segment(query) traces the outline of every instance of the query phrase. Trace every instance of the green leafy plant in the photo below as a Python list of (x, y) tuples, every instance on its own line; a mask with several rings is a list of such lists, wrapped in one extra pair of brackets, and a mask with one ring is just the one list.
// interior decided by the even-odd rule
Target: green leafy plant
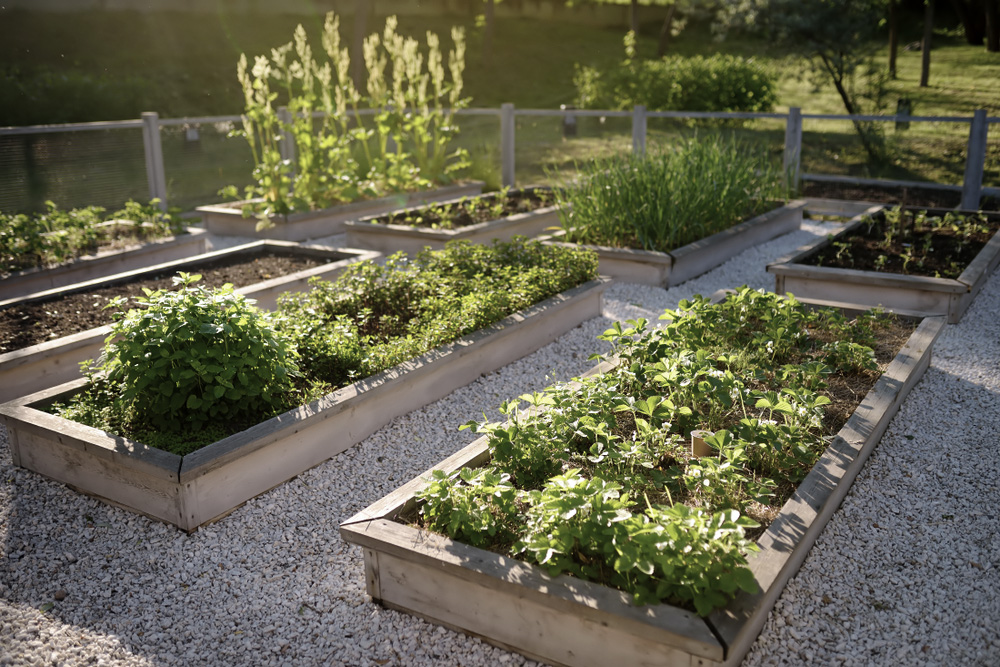
[(195, 276), (178, 276), (178, 292), (152, 292), (137, 300), (138, 307), (121, 316), (106, 344), (102, 358), (91, 367), (92, 385), (65, 405), (52, 408), (56, 414), (183, 455), (297, 405), (310, 402), (342, 386), (394, 366), (597, 276), (597, 258), (589, 251), (547, 246), (519, 238), (489, 246), (453, 242), (441, 251), (425, 251), (412, 258), (397, 253), (383, 263), (358, 262), (332, 282), (313, 279), (311, 292), (281, 296), (276, 315), (261, 314), (228, 287), (214, 292), (195, 285)]
[[(91, 370), (120, 392), (116, 403), (138, 423), (162, 430), (198, 429), (212, 422), (243, 422), (259, 414), (270, 414), (286, 407), (286, 396), (298, 371), (289, 341), (276, 330), (274, 317), (255, 308), (229, 285), (213, 290), (195, 285), (200, 276), (182, 273), (173, 280), (179, 289), (172, 291), (144, 291), (145, 295), (135, 300), (142, 307), (120, 312), (101, 356)], [(122, 298), (110, 304), (119, 308), (126, 304)]]
[[(397, 34), (395, 17), (388, 18), (382, 35), (369, 35), (364, 42), (364, 59), (368, 74), (365, 92), (358, 90), (350, 76), (350, 49), (341, 46), (338, 17), (331, 12), (326, 17), (322, 38), (322, 53), (317, 61), (301, 24), (296, 28), (293, 41), (272, 50), (270, 56), (256, 56), (251, 67), (244, 53), (240, 58), (236, 72), (244, 93), (243, 128), (233, 133), (248, 140), (254, 160), (253, 183), (242, 193), (247, 199), (259, 198), (262, 203), (244, 208), (245, 215), (256, 214), (266, 227), (272, 215), (322, 208), (356, 199), (424, 188), (432, 184), (450, 182), (456, 172), (468, 164), (465, 151), (449, 148), (458, 131), (452, 114), (468, 104), (462, 96), (465, 46), (463, 30), (452, 29), (453, 48), (444, 59), (438, 35), (427, 32), (426, 60), (417, 41)], [(276, 104), (279, 97), (287, 101), (288, 116), (280, 118)], [(375, 110), (374, 120), (368, 123), (360, 111), (365, 105)], [(241, 195), (233, 185), (222, 190), (223, 195), (235, 198)]]
[(630, 109), (639, 104), (656, 111), (767, 112), (777, 103), (777, 78), (775, 73), (754, 60), (723, 54), (690, 57), (670, 56), (657, 60), (637, 59), (635, 35), (630, 32), (625, 39), (626, 58), (617, 66), (601, 72), (598, 68), (577, 65), (574, 77), (578, 105), (585, 109)]
[[(742, 288), (718, 305), (698, 297), (664, 313), (662, 327), (652, 329), (644, 319), (615, 324), (600, 337), (611, 345), (610, 371), (561, 384), (501, 404), (504, 423), (472, 422), (463, 426), (486, 436), (491, 458), (481, 472), (433, 473), (425, 489), (417, 493), (422, 524), (464, 541), (479, 527), (487, 532), (469, 542), (544, 566), (552, 575), (569, 574), (629, 591), (638, 603), (665, 602), (684, 605), (705, 616), (740, 590), (757, 590), (745, 556), (756, 548), (747, 532), (764, 527), (826, 448), (831, 430), (840, 427), (826, 412), (832, 401), (826, 392), (830, 379), (851, 377), (851, 384), (872, 380), (872, 350), (864, 345), (892, 323), (879, 313), (850, 320), (833, 310), (809, 310), (793, 299)], [(694, 457), (687, 443), (694, 430), (711, 430), (704, 438), (712, 454)]]
[(775, 201), (785, 199), (782, 174), (765, 155), (736, 140), (716, 138), (686, 140), (674, 149), (640, 156), (630, 155), (597, 160), (579, 167), (580, 176), (576, 185), (555, 191), (560, 208), (560, 221), (570, 242), (665, 251), (674, 249), (728, 228), (773, 206)]
[(129, 200), (122, 209), (108, 214), (105, 208), (94, 206), (61, 211), (52, 201), (46, 202), (47, 211), (37, 214), (0, 214), (0, 272), (7, 273), (28, 268), (60, 264), (105, 247), (120, 245), (177, 234), (183, 230), (183, 223), (175, 210), (163, 211), (158, 207), (159, 201), (155, 199), (146, 204)]

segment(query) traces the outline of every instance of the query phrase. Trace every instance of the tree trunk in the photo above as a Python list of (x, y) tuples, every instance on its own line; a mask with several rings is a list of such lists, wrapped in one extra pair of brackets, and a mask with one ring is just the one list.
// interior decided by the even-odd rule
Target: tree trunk
[(898, 27), (897, 0), (888, 0), (888, 7), (889, 48), (889, 55), (888, 66), (889, 76), (893, 79), (897, 79), (897, 70), (896, 65), (898, 46)]
[[(820, 59), (831, 79), (841, 99), (847, 114), (851, 116), (858, 115), (859, 110), (854, 103), (850, 94), (844, 84), (843, 73), (825, 56), (821, 54)], [(870, 159), (877, 162), (882, 159), (878, 138), (871, 123), (852, 119), (852, 123), (865, 151)]]
[(986, 34), (986, 49), (990, 52), (1000, 52), (1000, 0), (986, 0), (985, 14)]
[(484, 34), (482, 60), (484, 64), (488, 66), (492, 64), (493, 54), (494, 21), (495, 13), (495, 0), (486, 0)]
[(933, 29), (934, 0), (925, 0), (924, 32), (921, 49), (922, 61), (919, 87), (927, 87), (929, 83), (930, 60), (931, 56)]
[(364, 60), (364, 49), (363, 45), (368, 29), (368, 17), (374, 10), (375, 0), (355, 0), (355, 8), (351, 49), (351, 77), (356, 88), (363, 94), (366, 89), (366, 68)]
[(672, 29), (673, 19), (676, 8), (676, 3), (669, 6), (660, 33), (657, 54), (661, 57), (665, 56), (669, 48), (672, 35)]
[(630, 9), (630, 28), (636, 35), (638, 38), (639, 30), (639, 7), (638, 0), (631, 0)]
[[(983, 44), (985, 18), (983, 14), (984, 8), (981, 2), (965, 0), (952, 0), (952, 4), (959, 19), (963, 26), (966, 39), (968, 44), (975, 46)], [(994, 0), (987, 0), (987, 2), (994, 2)]]

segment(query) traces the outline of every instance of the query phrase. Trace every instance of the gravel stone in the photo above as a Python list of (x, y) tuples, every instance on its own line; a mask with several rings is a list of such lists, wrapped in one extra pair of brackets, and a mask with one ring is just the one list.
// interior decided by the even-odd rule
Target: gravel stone
[[(668, 290), (618, 283), (608, 288), (603, 316), (582, 324), (532, 355), (482, 377), (439, 401), (397, 419), (351, 449), (277, 487), (192, 535), (100, 502), (12, 464), (5, 430), (0, 429), (0, 665), (143, 665), (535, 665), (531, 661), (475, 639), (375, 605), (365, 594), (361, 552), (340, 540), (338, 523), (471, 442), (473, 436), (457, 427), (472, 419), (495, 418), (501, 401), (583, 373), (593, 365), (587, 356), (605, 350), (596, 338), (614, 321), (642, 317), (652, 320), (684, 298), (742, 285), (774, 289), (766, 264), (837, 228), (832, 224), (807, 221), (801, 230), (749, 249), (715, 271)], [(797, 575), (790, 580), (743, 665), (1000, 665), (1000, 533), (993, 509), (1000, 503), (1000, 463), (995, 451), (1000, 440), (1000, 272), (990, 280), (960, 324), (948, 326), (936, 345), (931, 367), (906, 401)], [(53, 605), (54, 591), (72, 592)]]

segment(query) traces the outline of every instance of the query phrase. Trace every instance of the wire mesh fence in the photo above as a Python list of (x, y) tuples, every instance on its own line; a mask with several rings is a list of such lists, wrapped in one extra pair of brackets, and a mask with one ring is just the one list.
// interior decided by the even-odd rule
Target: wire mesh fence
[(46, 201), (53, 201), (63, 209), (95, 205), (114, 210), (131, 198), (148, 202), (149, 192), (145, 168), (144, 147), (141, 128), (118, 128), (112, 129), (48, 133), (0, 135), (0, 211), (12, 213), (43, 211)]

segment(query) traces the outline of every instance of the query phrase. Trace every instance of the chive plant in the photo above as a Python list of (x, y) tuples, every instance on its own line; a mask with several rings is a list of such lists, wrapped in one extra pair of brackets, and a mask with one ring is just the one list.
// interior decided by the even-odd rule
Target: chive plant
[(786, 193), (782, 171), (773, 165), (763, 151), (754, 149), (746, 143), (717, 137), (702, 140), (696, 137), (684, 141), (674, 148), (641, 156), (629, 155), (596, 160), (582, 166), (577, 184), (557, 191), (562, 226), (569, 242), (667, 252), (726, 229), (771, 207), (776, 200), (784, 200)]

